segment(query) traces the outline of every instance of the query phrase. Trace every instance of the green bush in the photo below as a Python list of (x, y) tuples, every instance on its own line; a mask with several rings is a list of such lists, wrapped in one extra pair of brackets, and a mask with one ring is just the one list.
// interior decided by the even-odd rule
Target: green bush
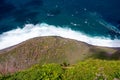
[(58, 64), (47, 64), (40, 66), (41, 65), (36, 65), (27, 70), (18, 72), (11, 75), (2, 76), (1, 75), (0, 80), (112, 80), (116, 78), (116, 79), (120, 79), (120, 61), (113, 61), (99, 60), (95, 60), (89, 59), (91, 60), (82, 61), (77, 64), (69, 66), (61, 66)]
[(61, 80), (61, 75), (63, 72), (63, 71), (60, 65), (56, 64), (49, 64), (45, 65), (41, 65), (43, 66), (37, 65), (36, 65), (29, 69), (24, 71), (18, 72), (12, 75), (8, 75), (1, 78), (1, 80)]
[(81, 62), (80, 63), (76, 65), (72, 68), (67, 70), (66, 71), (64, 75), (64, 79), (68, 80), (72, 80), (70, 79), (75, 80), (114, 80), (112, 79), (116, 78), (120, 79), (120, 61), (113, 61), (99, 60), (89, 60)]

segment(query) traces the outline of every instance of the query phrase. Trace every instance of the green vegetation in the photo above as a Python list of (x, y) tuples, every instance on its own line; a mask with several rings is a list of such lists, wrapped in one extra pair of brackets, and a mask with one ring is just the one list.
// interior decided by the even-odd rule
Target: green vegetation
[(49, 64), (45, 64), (41, 66), (41, 65), (38, 64), (26, 70), (14, 73), (14, 74), (1, 76), (0, 79), (1, 80), (112, 80), (117, 79), (119, 80), (120, 78), (120, 61), (116, 61), (110, 60), (112, 61), (102, 60), (95, 60), (91, 59), (84, 61), (80, 61), (80, 62), (74, 65), (65, 65), (64, 67), (64, 64), (68, 64), (64, 62), (62, 66), (58, 64), (53, 63)]
[(76, 67), (67, 70), (65, 73), (65, 78), (63, 79), (72, 80), (70, 79), (79, 80), (114, 80), (112, 79), (116, 78), (120, 79), (120, 61), (113, 61), (99, 60), (86, 60), (88, 61), (81, 62), (78, 64), (74, 66)]

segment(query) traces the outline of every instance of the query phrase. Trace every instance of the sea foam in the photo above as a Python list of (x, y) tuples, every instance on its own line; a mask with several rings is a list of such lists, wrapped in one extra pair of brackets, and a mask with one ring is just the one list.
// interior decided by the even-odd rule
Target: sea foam
[(13, 46), (20, 43), (24, 41), (35, 37), (48, 36), (60, 36), (60, 37), (72, 39), (88, 43), (88, 44), (100, 46), (111, 47), (120, 47), (120, 40), (114, 39), (116, 40), (112, 40), (108, 38), (98, 37), (93, 37), (87, 36), (87, 35), (77, 31), (75, 31), (69, 28), (63, 28), (59, 26), (49, 25), (45, 23), (40, 23), (42, 24), (37, 24), (35, 25), (31, 24), (27, 24), (23, 27), (25, 28), (19, 28), (6, 32), (4, 32), (4, 33), (0, 35), (0, 50), (6, 48), (11, 47), (9, 46)]

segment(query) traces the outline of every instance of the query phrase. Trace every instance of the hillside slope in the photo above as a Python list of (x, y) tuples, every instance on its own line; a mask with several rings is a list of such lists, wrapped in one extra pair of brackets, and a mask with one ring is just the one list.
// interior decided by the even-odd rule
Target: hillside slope
[[(65, 62), (71, 64), (77, 63), (78, 61), (87, 59), (88, 58), (92, 58), (109, 59), (120, 59), (120, 51), (116, 49), (101, 47), (92, 46), (88, 44), (81, 42), (80, 42), (73, 40), (64, 38), (53, 36), (55, 37), (39, 37), (28, 40), (17, 45), (4, 50), (0, 51), (0, 72), (4, 74), (10, 72), (10, 73), (15, 72), (19, 70), (28, 68), (35, 64), (40, 63), (38, 64), (53, 63), (57, 63), (61, 64)], [(116, 57), (114, 54), (114, 53), (118, 55)], [(114, 57), (111, 56), (114, 55)]]

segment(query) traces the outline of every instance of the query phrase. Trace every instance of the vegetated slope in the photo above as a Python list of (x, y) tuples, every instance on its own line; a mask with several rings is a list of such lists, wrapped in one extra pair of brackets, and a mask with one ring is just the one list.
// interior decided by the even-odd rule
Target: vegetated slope
[[(112, 59), (111, 55), (112, 56), (115, 53), (119, 55), (119, 50), (109, 48), (97, 47), (89, 45), (85, 43), (76, 41), (74, 40), (58, 37), (38, 37), (26, 41), (15, 46), (1, 51), (0, 54), (0, 72), (4, 74), (10, 72), (15, 72), (19, 70), (28, 68), (35, 64), (40, 63), (38, 64), (53, 63), (58, 63), (62, 64), (62, 63), (66, 62), (70, 64), (72, 64), (76, 63), (81, 60), (84, 60), (91, 57), (92, 58), (108, 59)], [(119, 60), (119, 56), (116, 56), (112, 58), (114, 59), (115, 57), (115, 59), (118, 58)]]
[(61, 66), (58, 64), (48, 64), (42, 65), (42, 66), (38, 64), (33, 66), (30, 68), (26, 70), (15, 73), (16, 74), (2, 76), (1, 74), (0, 79), (1, 80), (120, 80), (120, 61), (116, 61), (112, 60), (113, 61), (99, 60), (93, 60), (92, 59), (88, 60), (82, 61), (74, 65), (68, 66)]

